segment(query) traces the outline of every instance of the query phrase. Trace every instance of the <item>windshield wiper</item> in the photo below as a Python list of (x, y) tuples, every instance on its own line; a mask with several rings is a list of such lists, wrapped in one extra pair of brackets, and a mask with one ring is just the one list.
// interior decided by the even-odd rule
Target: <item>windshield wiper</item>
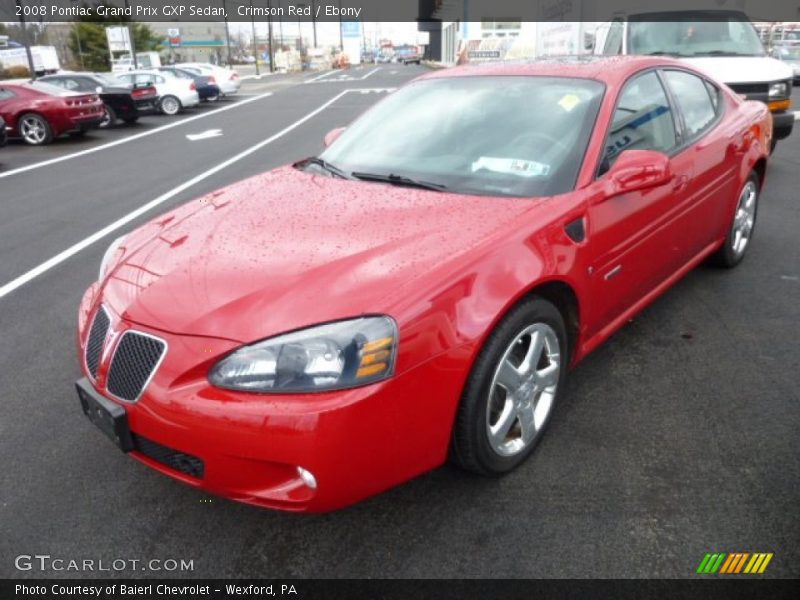
[(302, 166), (306, 166), (312, 164), (319, 167), (328, 172), (338, 177), (345, 179), (352, 179), (352, 177), (343, 170), (328, 162), (318, 157), (311, 157), (301, 162)]
[(692, 55), (693, 56), (719, 56), (742, 57), (749, 57), (758, 56), (760, 55), (749, 53), (744, 53), (732, 51), (716, 50), (709, 50), (711, 51), (699, 52)]
[(387, 175), (361, 172), (353, 172), (352, 176), (357, 179), (368, 181), (382, 182), (391, 184), (437, 191), (443, 191), (447, 189), (446, 185), (414, 179), (408, 177), (391, 173)]

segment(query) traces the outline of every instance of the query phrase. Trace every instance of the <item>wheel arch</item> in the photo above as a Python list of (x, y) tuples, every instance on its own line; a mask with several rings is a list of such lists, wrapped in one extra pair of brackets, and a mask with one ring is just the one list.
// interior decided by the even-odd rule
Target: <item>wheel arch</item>
[(759, 190), (762, 189), (764, 184), (766, 175), (767, 161), (766, 157), (762, 156), (756, 162), (753, 166), (752, 170), (756, 173), (759, 179)]

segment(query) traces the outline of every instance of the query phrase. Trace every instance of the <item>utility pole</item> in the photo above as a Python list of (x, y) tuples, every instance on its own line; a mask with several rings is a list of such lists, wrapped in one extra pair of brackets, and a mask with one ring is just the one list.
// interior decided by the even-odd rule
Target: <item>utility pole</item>
[(227, 66), (230, 67), (232, 63), (231, 52), (229, 26), (227, 14), (226, 0), (222, 0), (224, 16), (225, 29), (226, 37), (227, 59)]
[[(126, 23), (126, 29), (127, 29), (130, 46), (131, 53), (134, 67), (134, 70), (138, 70), (138, 61), (136, 53), (134, 37), (133, 32), (129, 24)], [(125, 0), (126, 13), (129, 9), (129, 0)]]
[(343, 40), (342, 21), (341, 0), (339, 0), (338, 4), (339, 12), (339, 29), (340, 45), (340, 49), (343, 53), (344, 48), (343, 47)]
[(318, 47), (317, 46), (317, 40), (316, 17), (316, 11), (315, 0), (311, 0), (312, 15), (311, 13), (312, 20), (313, 38), (314, 48)]
[(253, 12), (253, 0), (250, 0), (251, 15), (252, 37), (252, 46), (253, 54), (255, 61), (256, 75), (259, 76), (260, 75), (258, 61), (258, 52), (256, 39), (256, 35), (255, 22)]
[(284, 43), (283, 26), (281, 0), (278, 0), (278, 8), (279, 30), (279, 45), (282, 49)]
[(270, 63), (270, 72), (274, 74), (274, 56), (275, 58), (273, 43), (273, 29), (271, 13), (272, 6), (271, 5), (271, 0), (268, 0), (268, 7), (269, 11), (268, 16), (268, 40)]
[(24, 38), (23, 42), (25, 47), (28, 61), (30, 75), (32, 79), (36, 79), (36, 74), (28, 37), (27, 29), (24, 17), (24, 11), (22, 7), (21, 0), (16, 0), (17, 11), (19, 15), (19, 20)]

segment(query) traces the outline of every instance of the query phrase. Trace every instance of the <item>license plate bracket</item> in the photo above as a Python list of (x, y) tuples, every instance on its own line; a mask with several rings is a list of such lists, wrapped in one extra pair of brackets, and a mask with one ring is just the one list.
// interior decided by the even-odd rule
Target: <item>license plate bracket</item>
[(95, 391), (87, 379), (83, 378), (75, 383), (82, 410), (89, 420), (96, 426), (124, 452), (133, 450), (133, 441), (127, 421), (127, 413), (124, 407), (111, 401)]

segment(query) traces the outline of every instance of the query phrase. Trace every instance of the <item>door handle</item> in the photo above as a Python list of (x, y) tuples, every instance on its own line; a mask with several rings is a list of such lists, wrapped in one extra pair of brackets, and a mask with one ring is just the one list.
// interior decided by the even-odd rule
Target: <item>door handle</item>
[(680, 176), (676, 176), (675, 180), (672, 187), (673, 191), (680, 191), (687, 187), (690, 178), (686, 175), (682, 175)]

